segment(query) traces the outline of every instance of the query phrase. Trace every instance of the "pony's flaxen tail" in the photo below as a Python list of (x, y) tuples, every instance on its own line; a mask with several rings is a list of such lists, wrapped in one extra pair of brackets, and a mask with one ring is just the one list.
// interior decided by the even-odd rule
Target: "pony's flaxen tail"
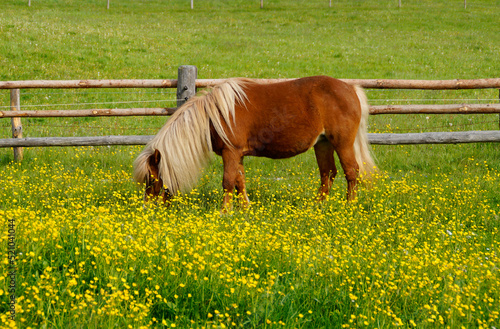
[(359, 86), (355, 86), (355, 90), (359, 100), (361, 106), (361, 110), (362, 114), (354, 146), (356, 159), (359, 167), (359, 172), (362, 177), (370, 179), (373, 173), (377, 170), (373, 159), (371, 155), (371, 148), (368, 140), (367, 131), (367, 124), (369, 113), (369, 106), (367, 98), (365, 93), (363, 89)]

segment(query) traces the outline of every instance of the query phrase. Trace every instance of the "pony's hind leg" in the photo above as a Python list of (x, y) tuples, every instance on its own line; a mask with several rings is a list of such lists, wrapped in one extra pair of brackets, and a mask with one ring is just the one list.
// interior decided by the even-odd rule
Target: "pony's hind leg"
[(337, 173), (334, 157), (334, 147), (326, 138), (322, 138), (314, 145), (314, 149), (318, 166), (320, 171), (321, 183), (318, 194), (318, 198), (321, 202), (328, 195), (334, 179)]
[(345, 174), (347, 182), (347, 201), (354, 199), (356, 195), (356, 186), (359, 169), (358, 164), (356, 160), (355, 153), (353, 145), (348, 146), (344, 146), (336, 148), (336, 151), (339, 157), (340, 162)]

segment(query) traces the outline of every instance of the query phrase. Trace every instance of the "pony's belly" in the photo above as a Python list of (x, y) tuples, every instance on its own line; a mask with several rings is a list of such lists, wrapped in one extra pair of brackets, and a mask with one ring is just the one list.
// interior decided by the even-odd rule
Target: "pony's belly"
[(273, 159), (280, 159), (289, 158), (295, 156), (308, 150), (309, 149), (297, 150), (291, 150), (285, 151), (279, 150), (275, 150), (263, 149), (265, 150), (258, 151), (253, 153), (252, 155), (261, 157), (265, 157)]
[(270, 158), (275, 159), (289, 158), (309, 150), (316, 142), (318, 137), (317, 136), (309, 138), (302, 138), (298, 139), (287, 137), (289, 138), (277, 138), (266, 140), (249, 141), (249, 146), (244, 155), (250, 155)]

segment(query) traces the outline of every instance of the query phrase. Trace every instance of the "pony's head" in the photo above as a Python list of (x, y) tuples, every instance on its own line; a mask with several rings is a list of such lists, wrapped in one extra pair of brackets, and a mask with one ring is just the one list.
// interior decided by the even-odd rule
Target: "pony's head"
[(161, 153), (156, 149), (151, 153), (147, 152), (138, 157), (135, 163), (135, 168), (134, 177), (137, 182), (145, 184), (145, 190), (144, 199), (146, 202), (151, 201), (156, 201), (160, 198), (166, 204), (173, 196), (165, 185), (160, 174), (160, 169)]

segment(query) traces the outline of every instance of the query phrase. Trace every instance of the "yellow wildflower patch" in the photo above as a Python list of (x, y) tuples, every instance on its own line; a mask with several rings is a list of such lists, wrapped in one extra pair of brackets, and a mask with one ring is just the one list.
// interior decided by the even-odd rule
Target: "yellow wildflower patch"
[[(395, 177), (381, 173), (371, 186), (360, 186), (357, 201), (345, 204), (342, 182), (337, 183), (324, 203), (314, 201), (318, 180), (313, 175), (296, 173), (292, 179), (274, 179), (278, 170), (266, 175), (249, 165), (247, 176), (255, 187), (248, 189), (254, 204), (247, 210), (236, 208), (230, 216), (219, 214), (220, 194), (205, 175), (193, 193), (177, 197), (169, 208), (152, 205), (144, 207), (141, 193), (131, 181), (130, 171), (117, 168), (83, 170), (56, 162), (49, 164), (33, 161), (31, 175), (17, 164), (7, 164), (0, 179), (1, 216), (3, 223), (0, 245), (8, 245), (7, 219), (15, 219), (17, 280), (16, 317), (33, 326), (138, 327), (239, 327), (264, 325), (290, 327), (323, 326), (336, 322), (347, 328), (375, 326), (380, 323), (403, 327), (476, 325), (490, 327), (500, 322), (499, 231), (499, 209), (486, 191), (491, 186), (500, 186), (500, 174), (489, 167), (481, 178), (470, 174), (458, 182), (452, 174), (439, 173), (427, 179), (412, 171)], [(8, 250), (1, 248), (0, 304), (4, 310), (9, 310)], [(1, 326), (11, 325), (8, 311), (0, 315)], [(91, 158), (88, 151), (84, 150), (81, 158)]]

